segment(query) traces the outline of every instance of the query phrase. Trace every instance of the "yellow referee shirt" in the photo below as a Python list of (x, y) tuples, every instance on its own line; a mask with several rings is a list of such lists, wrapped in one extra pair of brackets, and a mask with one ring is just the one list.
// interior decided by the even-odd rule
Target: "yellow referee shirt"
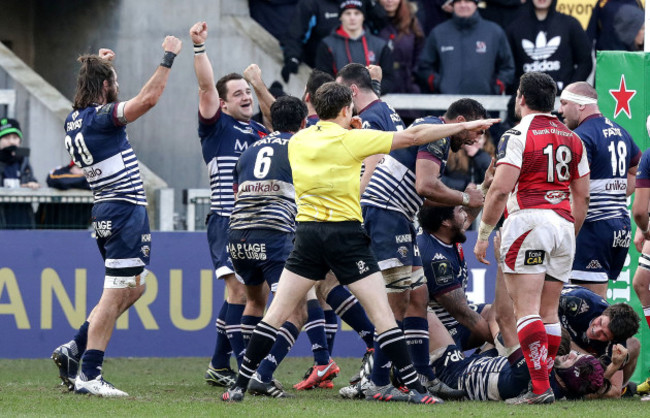
[(358, 129), (348, 130), (333, 122), (320, 121), (315, 125), (296, 133), (289, 141), (288, 152), (292, 172), (298, 210), (296, 222), (313, 221), (338, 222), (345, 221), (363, 221), (360, 204), (360, 174), (362, 162), (367, 156), (378, 154), (386, 154), (390, 152), (394, 132), (385, 132), (367, 129)]

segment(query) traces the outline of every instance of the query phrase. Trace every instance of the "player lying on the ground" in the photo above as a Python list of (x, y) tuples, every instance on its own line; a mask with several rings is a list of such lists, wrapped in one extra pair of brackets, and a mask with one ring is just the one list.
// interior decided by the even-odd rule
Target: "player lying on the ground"
[[(502, 329), (500, 338), (505, 346), (504, 355), (496, 355), (496, 349), (465, 357), (441, 323), (437, 318), (429, 322), (430, 332), (430, 361), (434, 371), (441, 380), (450, 386), (466, 391), (467, 398), (473, 400), (505, 400), (513, 404), (528, 403), (523, 395), (527, 392), (531, 379), (517, 336), (514, 315), (510, 319), (511, 325)], [(610, 384), (604, 377), (604, 370), (599, 361), (592, 356), (573, 351), (557, 357), (550, 373), (550, 382), (555, 398), (579, 399), (591, 394), (599, 395), (609, 389)], [(503, 282), (502, 272), (498, 269), (497, 280)], [(506, 305), (512, 306), (512, 301), (505, 301)], [(501, 299), (508, 296), (502, 291)], [(495, 299), (495, 305), (499, 304), (499, 300)], [(540, 366), (547, 368), (546, 364)]]

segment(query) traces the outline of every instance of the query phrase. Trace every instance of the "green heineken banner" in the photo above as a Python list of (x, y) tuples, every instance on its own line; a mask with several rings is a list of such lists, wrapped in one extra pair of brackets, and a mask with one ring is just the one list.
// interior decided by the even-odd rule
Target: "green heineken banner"
[[(646, 127), (646, 118), (650, 112), (650, 55), (643, 52), (602, 51), (597, 53), (596, 82), (596, 89), (598, 93), (598, 103), (603, 115), (613, 120), (622, 126), (630, 133), (641, 150), (647, 149), (650, 145), (650, 141)], [(633, 306), (641, 318), (640, 331), (637, 336), (641, 341), (642, 351), (632, 381), (640, 382), (650, 375), (650, 331), (644, 318), (641, 305), (632, 287), (632, 279), (638, 266), (639, 254), (631, 242), (628, 258), (624, 269), (616, 282), (610, 284), (608, 292), (608, 298), (611, 303), (626, 302)], [(633, 232), (637, 231), (636, 226), (632, 220)]]

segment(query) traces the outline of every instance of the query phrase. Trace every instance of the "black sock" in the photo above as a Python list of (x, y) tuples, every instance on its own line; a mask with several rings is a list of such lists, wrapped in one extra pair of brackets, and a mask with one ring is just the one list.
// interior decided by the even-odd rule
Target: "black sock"
[(398, 327), (387, 330), (377, 336), (377, 342), (384, 354), (391, 360), (393, 365), (399, 374), (402, 381), (408, 388), (422, 393), (426, 392), (419, 380), (417, 373), (412, 363), (409, 353), (402, 331)]
[(261, 320), (254, 330), (249, 344), (243, 357), (235, 385), (236, 386), (246, 389), (251, 378), (257, 369), (261, 361), (268, 355), (272, 348), (276, 338), (278, 330)]

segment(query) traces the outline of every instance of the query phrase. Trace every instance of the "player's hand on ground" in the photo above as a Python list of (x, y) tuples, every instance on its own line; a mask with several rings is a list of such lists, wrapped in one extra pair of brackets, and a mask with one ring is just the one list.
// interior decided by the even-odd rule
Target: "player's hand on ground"
[(474, 186), (473, 188), (468, 187), (465, 189), (465, 193), (466, 193), (470, 196), (470, 200), (468, 205), (467, 206), (471, 208), (475, 208), (482, 207), (484, 203), (484, 198), (482, 192), (479, 190)]
[(370, 74), (370, 78), (373, 80), (381, 81), (383, 76), (383, 73), (381, 67), (377, 65), (369, 65), (365, 68), (367, 68)]
[(189, 33), (194, 44), (202, 44), (206, 41), (208, 33), (207, 26), (207, 22), (196, 22), (190, 29)]
[(182, 41), (174, 36), (168, 35), (163, 42), (162, 46), (165, 52), (171, 52), (177, 55), (180, 51), (182, 46)]
[(472, 121), (463, 122), (465, 129), (469, 131), (480, 131), (485, 130), (489, 128), (494, 124), (500, 122), (501, 119), (497, 118), (491, 118), (489, 119), (480, 119)]
[(478, 261), (484, 264), (488, 265), (491, 263), (486, 259), (486, 255), (487, 249), (489, 245), (488, 241), (478, 240), (477, 241), (474, 248), (474, 253)]
[(253, 63), (254, 64), (251, 64), (244, 70), (243, 75), (246, 81), (252, 84), (254, 84), (262, 80), (261, 71), (261, 70), (258, 65)]
[(98, 53), (99, 57), (106, 60), (111, 61), (115, 58), (115, 53), (111, 49), (105, 48), (100, 48)]
[(350, 124), (350, 129), (362, 129), (362, 123), (363, 123), (360, 117), (359, 116), (355, 116), (351, 119)]

